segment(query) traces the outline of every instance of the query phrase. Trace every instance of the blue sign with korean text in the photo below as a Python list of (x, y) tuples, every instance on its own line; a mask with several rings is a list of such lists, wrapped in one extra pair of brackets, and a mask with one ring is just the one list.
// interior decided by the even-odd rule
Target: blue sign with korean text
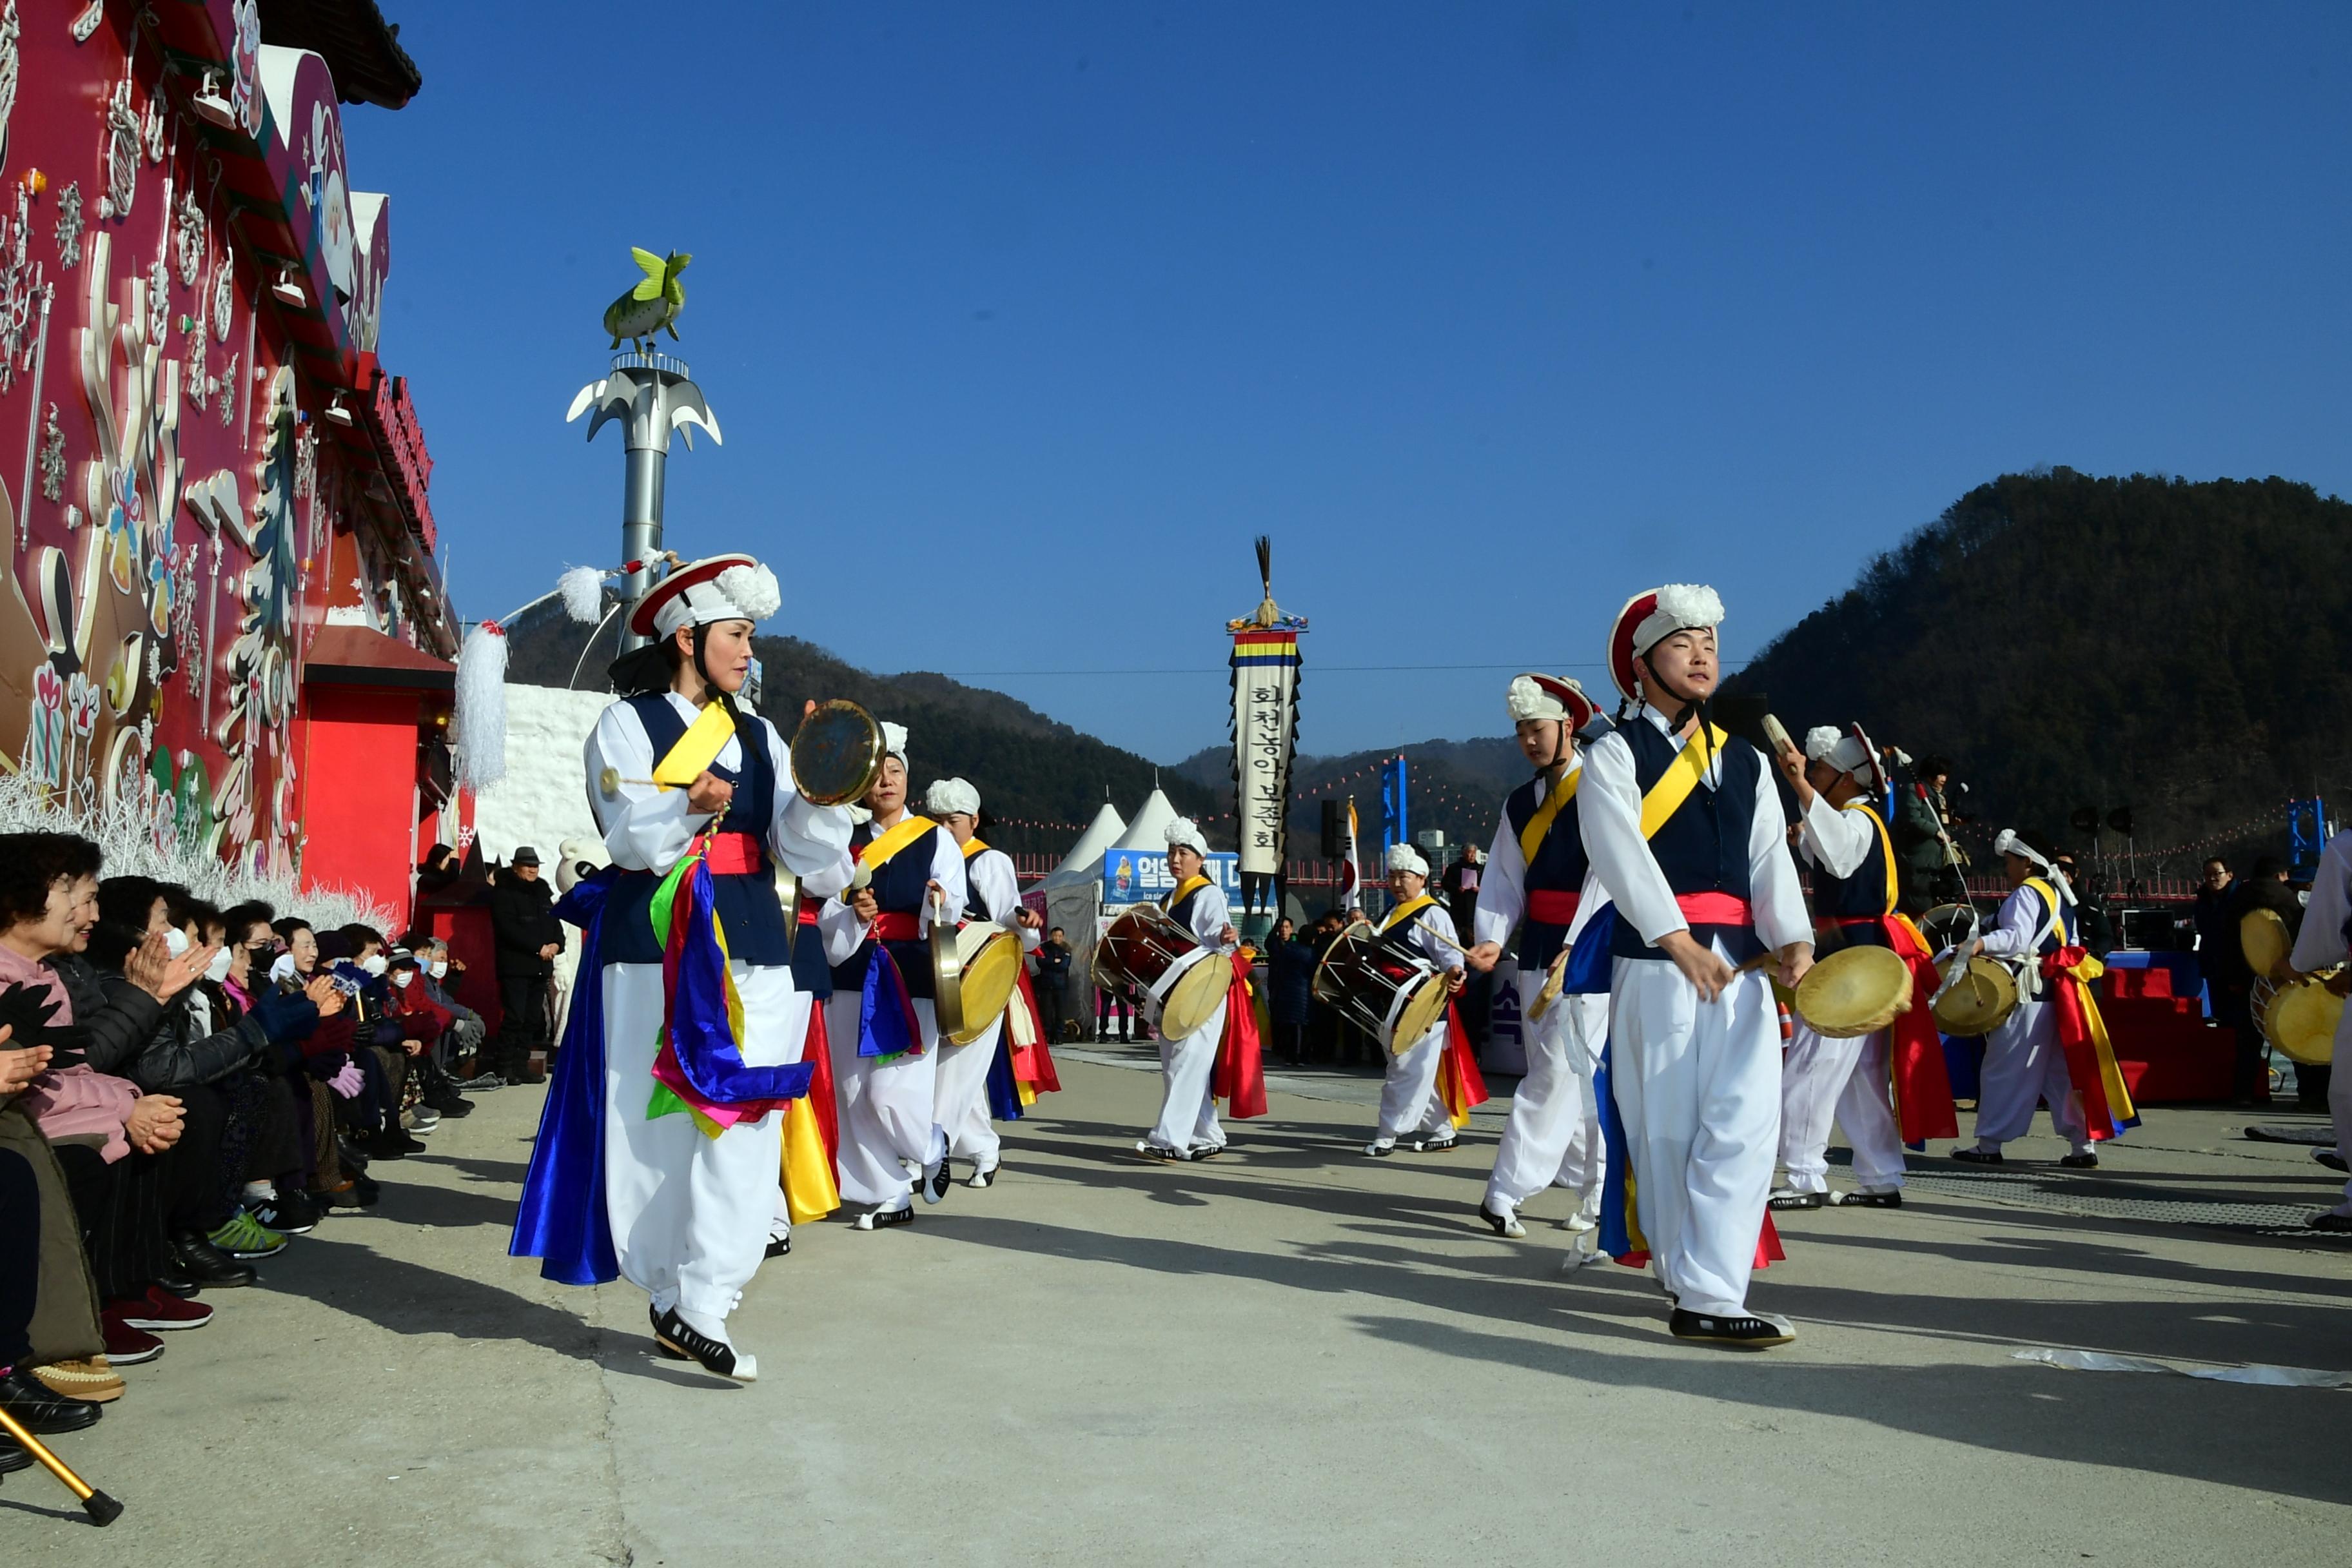
[[(1170, 874), (1166, 852), (1112, 848), (1105, 853), (1101, 901), (1106, 907), (1156, 900), (1175, 889), (1176, 879)], [(1232, 852), (1217, 852), (1207, 856), (1202, 871), (1237, 905), (1241, 891), (1239, 856)]]

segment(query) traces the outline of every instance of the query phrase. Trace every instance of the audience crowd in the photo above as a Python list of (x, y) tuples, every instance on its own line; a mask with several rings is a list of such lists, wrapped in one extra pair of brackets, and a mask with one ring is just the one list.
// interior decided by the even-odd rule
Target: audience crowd
[[(0, 834), (0, 1406), (37, 1435), (90, 1426), (125, 1390), (117, 1368), (162, 1357), (166, 1336), (210, 1322), (209, 1293), (255, 1284), (259, 1266), (337, 1212), (377, 1204), (376, 1169), (425, 1148), (420, 1136), (471, 1110), (465, 1094), (500, 1087), (495, 1073), (459, 1077), (486, 1045), (482, 1019), (459, 999), (464, 966), (422, 932), (393, 940), (365, 924), (324, 931), (257, 902), (219, 909), (173, 884), (105, 873), (98, 846), (71, 833)], [(31, 1463), (22, 1447), (0, 1436), (0, 1474)]]

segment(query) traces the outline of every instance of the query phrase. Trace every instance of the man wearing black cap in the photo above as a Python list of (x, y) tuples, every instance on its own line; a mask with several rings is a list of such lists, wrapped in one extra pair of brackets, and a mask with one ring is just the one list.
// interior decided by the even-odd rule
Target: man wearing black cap
[(490, 1068), (508, 1083), (542, 1081), (528, 1066), (532, 1050), (545, 1047), (547, 1033), (547, 994), (555, 955), (561, 951), (562, 937), (547, 887), (541, 881), (541, 860), (534, 847), (522, 845), (497, 878), (489, 900), (503, 1016)]

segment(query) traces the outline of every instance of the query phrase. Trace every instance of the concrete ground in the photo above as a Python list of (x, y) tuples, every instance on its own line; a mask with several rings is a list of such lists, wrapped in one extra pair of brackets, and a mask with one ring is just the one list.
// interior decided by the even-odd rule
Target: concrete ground
[(1500, 1118), (1485, 1113), (1452, 1154), (1361, 1158), (1375, 1082), (1332, 1072), (1287, 1075), (1226, 1160), (1167, 1169), (1126, 1153), (1157, 1100), (1145, 1047), (1067, 1053), (1061, 1093), (1010, 1132), (1006, 1177), (878, 1235), (815, 1225), (754, 1284), (734, 1325), (764, 1374), (740, 1388), (653, 1356), (638, 1293), (552, 1287), (503, 1249), (541, 1094), (502, 1090), (383, 1176), (382, 1207), (330, 1222), (263, 1266), (262, 1288), (214, 1293), (215, 1325), (176, 1336), (95, 1430), (58, 1439), (63, 1454), (130, 1509), (101, 1534), (37, 1472), (0, 1489), (0, 1562), (45, 1564), (702, 1563), (1550, 1563), (2342, 1564), (2352, 1550), (2352, 1394), (2054, 1369), (2012, 1359), (2021, 1348), (2074, 1347), (2182, 1361), (2352, 1369), (2352, 1246), (2260, 1228), (2328, 1202), (2334, 1181), (2299, 1147), (2242, 1142), (2243, 1113), (2158, 1110), (2095, 1176), (2058, 1176), (2047, 1136), (2011, 1147), (2036, 1165), (1995, 1183), (1935, 1159), (1905, 1209), (1784, 1215), (1790, 1258), (1762, 1278), (1754, 1300), (1799, 1322), (1794, 1347), (1753, 1356), (1682, 1347), (1644, 1276), (1604, 1265), (1561, 1275), (1563, 1192), (1536, 1201), (1526, 1242), (1501, 1241), (1473, 1217)]

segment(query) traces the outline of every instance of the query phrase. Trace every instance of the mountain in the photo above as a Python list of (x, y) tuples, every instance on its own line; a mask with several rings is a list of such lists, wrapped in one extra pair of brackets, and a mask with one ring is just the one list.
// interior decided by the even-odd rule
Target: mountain
[[(1230, 789), (1213, 792), (1181, 774), (1057, 722), (1004, 694), (926, 672), (887, 675), (865, 671), (800, 638), (760, 637), (753, 641), (763, 680), (760, 709), (788, 738), (798, 724), (804, 700), (845, 698), (908, 728), (915, 789), (948, 774), (969, 778), (981, 789), (986, 812), (1000, 820), (990, 840), (1007, 850), (1060, 853), (1083, 830), (1107, 795), (1124, 816), (1131, 816), (1157, 781), (1178, 810), (1201, 817), (1213, 847), (1232, 847), (1232, 825), (1210, 819), (1231, 809)], [(518, 618), (509, 628), (510, 682), (568, 686), (577, 664), (583, 687), (598, 686), (615, 651), (617, 626), (606, 626), (583, 660), (583, 631), (552, 604)]]
[(1764, 695), (1793, 733), (1811, 724), (1860, 721), (1880, 743), (1951, 755), (1981, 819), (1977, 837), (2008, 825), (2081, 844), (2067, 824), (2078, 807), (2131, 807), (2144, 870), (2150, 850), (2175, 852), (2167, 870), (2187, 871), (2208, 847), (2284, 851), (2284, 801), (2314, 794), (2342, 800), (2352, 783), (2352, 741), (2340, 723), (2352, 708), (2352, 505), (2287, 479), (2189, 481), (2160, 477), (2096, 478), (2059, 468), (2003, 477), (1974, 489), (1864, 569), (1853, 585), (1773, 640), (1726, 690)]

